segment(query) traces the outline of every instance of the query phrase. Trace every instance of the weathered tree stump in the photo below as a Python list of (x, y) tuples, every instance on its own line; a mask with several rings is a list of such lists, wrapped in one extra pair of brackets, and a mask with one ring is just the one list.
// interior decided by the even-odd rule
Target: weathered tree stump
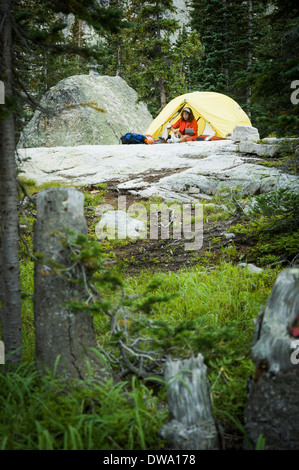
[(169, 384), (167, 392), (169, 409), (174, 419), (162, 427), (160, 434), (162, 438), (168, 441), (171, 449), (178, 450), (215, 450), (219, 449), (219, 443), (218, 434), (212, 412), (208, 383), (206, 379), (206, 367), (203, 361), (203, 356), (200, 354), (195, 358), (179, 361), (167, 361), (165, 369), (165, 379)]
[(69, 266), (70, 262), (65, 248), (61, 245), (59, 235), (53, 233), (57, 231), (65, 233), (69, 230), (78, 233), (87, 234), (87, 228), (84, 216), (84, 194), (71, 188), (52, 188), (40, 192), (37, 198), (37, 218), (35, 222), (34, 251), (44, 255), (42, 262), (35, 264), (34, 318), (36, 342), (36, 359), (42, 365), (46, 365), (53, 370), (57, 357), (60, 356), (56, 372), (68, 378), (86, 378), (88, 360), (94, 375), (100, 379), (110, 379), (110, 373), (91, 348), (96, 348), (96, 343), (92, 316), (84, 311), (74, 312), (65, 305), (66, 301), (82, 299), (84, 286), (72, 283), (51, 271), (47, 271), (44, 267), (49, 259), (55, 262)]
[(266, 303), (264, 311), (256, 321), (254, 340), (252, 351), (253, 360), (256, 366), (256, 373), (254, 378), (250, 378), (248, 382), (248, 392), (247, 406), (245, 412), (245, 429), (252, 442), (256, 443), (260, 434), (264, 434), (266, 441), (266, 449), (276, 450), (299, 449), (299, 421), (298, 417), (299, 407), (298, 393), (299, 389), (299, 367), (296, 350), (299, 346), (299, 342), (293, 335), (294, 325), (299, 314), (299, 268), (289, 268), (280, 273), (275, 283), (271, 294)]

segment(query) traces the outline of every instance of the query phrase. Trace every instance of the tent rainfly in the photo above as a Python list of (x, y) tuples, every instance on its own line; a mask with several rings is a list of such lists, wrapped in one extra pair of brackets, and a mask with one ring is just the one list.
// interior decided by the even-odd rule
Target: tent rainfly
[(168, 124), (173, 124), (179, 119), (181, 111), (187, 106), (191, 108), (195, 118), (198, 122), (198, 135), (211, 134), (211, 127), (216, 137), (226, 138), (227, 134), (231, 134), (234, 128), (239, 125), (251, 126), (251, 122), (247, 115), (238, 104), (231, 98), (223, 94), (212, 92), (197, 92), (199, 91), (181, 95), (170, 101), (160, 113), (153, 121), (149, 127), (146, 133), (156, 138), (163, 135)]

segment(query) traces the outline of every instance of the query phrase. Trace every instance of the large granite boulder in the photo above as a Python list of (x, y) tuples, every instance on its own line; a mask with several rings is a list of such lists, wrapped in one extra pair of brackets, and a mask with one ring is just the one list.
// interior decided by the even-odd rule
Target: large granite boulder
[(91, 75), (77, 75), (66, 78), (50, 89), (41, 100), (40, 104), (47, 112), (36, 111), (32, 119), (25, 128), (20, 138), (18, 147), (28, 147), (26, 148), (108, 144), (118, 144), (120, 136), (130, 131), (144, 134), (153, 119), (144, 103), (137, 103), (137, 94), (121, 77), (102, 76), (90, 74)]

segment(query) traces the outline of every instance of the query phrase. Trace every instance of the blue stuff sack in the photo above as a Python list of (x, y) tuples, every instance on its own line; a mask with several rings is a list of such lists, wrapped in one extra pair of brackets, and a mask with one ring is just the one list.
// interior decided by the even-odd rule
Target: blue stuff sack
[(145, 136), (143, 135), (138, 134), (134, 133), (125, 133), (120, 139), (123, 145), (124, 144), (145, 144)]

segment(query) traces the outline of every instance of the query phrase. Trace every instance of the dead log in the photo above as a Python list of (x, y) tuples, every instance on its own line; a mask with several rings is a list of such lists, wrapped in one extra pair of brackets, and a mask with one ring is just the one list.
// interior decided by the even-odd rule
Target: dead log
[(213, 418), (209, 387), (206, 377), (206, 367), (203, 361), (203, 357), (200, 353), (196, 358), (193, 357), (189, 359), (180, 361), (167, 361), (165, 369), (165, 380), (168, 385), (167, 393), (169, 409), (173, 419), (161, 428), (160, 434), (163, 439), (167, 440), (171, 449), (178, 450), (215, 450), (219, 449), (219, 442), (217, 429)]
[(110, 374), (105, 365), (92, 350), (96, 345), (95, 335), (92, 316), (85, 311), (73, 311), (65, 305), (66, 301), (84, 299), (84, 285), (70, 282), (53, 271), (45, 269), (48, 260), (68, 266), (70, 264), (68, 252), (61, 244), (61, 239), (56, 231), (65, 233), (69, 231), (79, 234), (87, 234), (87, 228), (84, 216), (84, 195), (72, 188), (53, 188), (39, 192), (37, 199), (37, 215), (34, 232), (34, 252), (44, 255), (41, 262), (35, 262), (35, 269), (34, 318), (36, 342), (36, 358), (39, 364), (46, 365), (53, 371), (56, 360), (60, 356), (56, 372), (68, 378), (77, 378), (82, 379), (87, 376), (87, 361), (96, 377), (102, 380), (110, 379)]
[(266, 449), (277, 450), (299, 449), (299, 422), (298, 418), (299, 404), (298, 396), (299, 380), (299, 349), (297, 354), (295, 349), (299, 347), (299, 342), (294, 335), (294, 326), (298, 319), (299, 311), (299, 268), (295, 267), (280, 272), (263, 312), (256, 321), (252, 357), (256, 367), (255, 377), (248, 380), (248, 391), (247, 404), (245, 412), (245, 430), (252, 443), (256, 443), (260, 434), (264, 434), (266, 441)]

